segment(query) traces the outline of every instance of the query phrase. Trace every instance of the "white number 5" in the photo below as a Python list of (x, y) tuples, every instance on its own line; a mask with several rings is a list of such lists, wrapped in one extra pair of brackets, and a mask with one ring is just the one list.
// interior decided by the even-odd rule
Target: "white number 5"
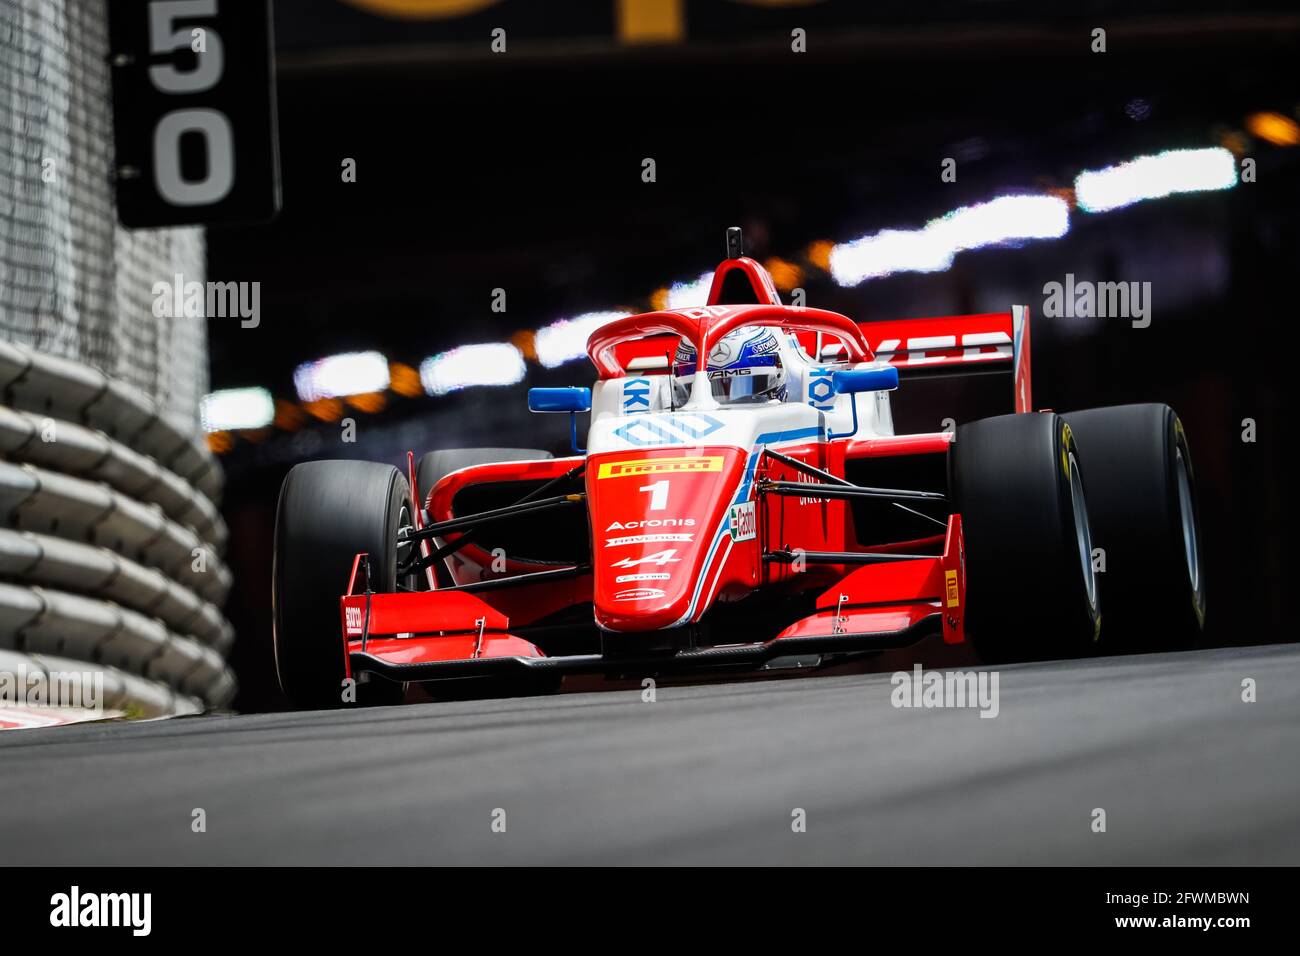
[[(216, 32), (209, 29), (206, 34), (204, 51), (196, 53), (197, 63), (193, 70), (182, 72), (170, 63), (149, 66), (149, 76), (155, 88), (164, 93), (181, 94), (205, 91), (216, 85), (222, 74), (224, 66), (223, 46)], [(173, 29), (175, 22), (180, 19), (215, 15), (217, 11), (217, 0), (155, 0), (149, 7), (150, 50), (153, 55), (191, 49), (191, 28)]]
[[(160, 196), (174, 206), (211, 205), (223, 200), (234, 187), (234, 151), (232, 126), (224, 114), (211, 108), (175, 109), (161, 118), (154, 130), (154, 182)], [(197, 59), (194, 69), (182, 72), (172, 63), (151, 65), (148, 70), (151, 83), (159, 92), (170, 95), (194, 94), (209, 90), (220, 81), (224, 67), (223, 45), (215, 30), (205, 29), (203, 50), (194, 52)], [(190, 28), (173, 29), (178, 20), (216, 16), (218, 0), (153, 0), (149, 7), (150, 52), (155, 56), (192, 48)], [(181, 170), (181, 140), (187, 133), (202, 136), (207, 168), (204, 179), (188, 180)]]

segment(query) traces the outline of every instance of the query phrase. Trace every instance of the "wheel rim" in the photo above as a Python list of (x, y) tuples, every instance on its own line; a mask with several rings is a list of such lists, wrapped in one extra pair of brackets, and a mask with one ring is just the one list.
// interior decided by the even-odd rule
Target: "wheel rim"
[[(400, 540), (396, 543), (395, 552), (395, 564), (400, 567), (403, 562), (408, 558), (410, 549), (415, 542), (408, 540), (404, 541)], [(405, 527), (411, 526), (411, 514), (407, 505), (403, 504), (399, 511), (397, 526), (399, 530)], [(404, 582), (408, 588), (414, 589), (418, 579), (418, 575), (407, 575), (406, 577), (398, 581), (399, 586)]]
[(1081, 476), (1076, 457), (1072, 451), (1068, 454), (1071, 503), (1074, 520), (1077, 547), (1084, 578), (1085, 590), (1089, 606), (1094, 616), (1097, 608), (1097, 583), (1092, 561), (1092, 542)]
[(1197, 526), (1190, 474), (1182, 449), (1177, 448), (1175, 462), (1179, 511), (1186, 564), (1193, 593), (1199, 597), (1201, 584), (1199, 553), (1199, 536)]

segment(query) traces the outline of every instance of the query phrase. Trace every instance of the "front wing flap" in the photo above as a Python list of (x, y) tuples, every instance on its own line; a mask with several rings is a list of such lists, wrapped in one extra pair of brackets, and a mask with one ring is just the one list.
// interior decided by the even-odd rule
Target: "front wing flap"
[(668, 654), (626, 655), (583, 654), (549, 657), (530, 641), (509, 633), (509, 618), (475, 595), (457, 590), (387, 594), (348, 593), (341, 600), (347, 673), (368, 672), (399, 682), (530, 672), (571, 673), (671, 673), (722, 667), (755, 669), (779, 657), (854, 653), (907, 646), (927, 636), (941, 634), (947, 644), (964, 642), (965, 573), (960, 515), (949, 516), (942, 555), (860, 566), (818, 597), (814, 613), (793, 623), (767, 641), (682, 649)]

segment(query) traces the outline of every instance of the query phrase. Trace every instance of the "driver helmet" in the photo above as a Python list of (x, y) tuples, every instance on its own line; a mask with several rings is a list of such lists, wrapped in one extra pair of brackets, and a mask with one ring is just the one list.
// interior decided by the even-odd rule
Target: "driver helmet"
[[(782, 363), (776, 329), (750, 326), (736, 329), (714, 343), (708, 355), (707, 374), (713, 396), (721, 405), (750, 404), (786, 400), (788, 395), (786, 373)], [(689, 398), (698, 363), (695, 346), (682, 338), (676, 352), (673, 368), (673, 386), (677, 404), (684, 404)]]

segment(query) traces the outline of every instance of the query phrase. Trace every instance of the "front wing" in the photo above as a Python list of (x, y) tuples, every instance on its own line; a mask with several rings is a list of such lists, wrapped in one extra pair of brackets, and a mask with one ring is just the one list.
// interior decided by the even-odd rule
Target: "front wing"
[(531, 641), (510, 632), (510, 619), (487, 600), (461, 588), (381, 594), (358, 590), (359, 571), (365, 566), (365, 555), (358, 555), (341, 606), (344, 663), (348, 677), (365, 672), (403, 683), (455, 678), (530, 673), (575, 674), (678, 673), (719, 669), (757, 669), (777, 658), (851, 654), (908, 646), (926, 637), (941, 635), (946, 644), (964, 642), (965, 578), (960, 515), (949, 516), (942, 555), (861, 564), (816, 598), (814, 613), (797, 620), (769, 639), (638, 655), (635, 651), (548, 656)]

